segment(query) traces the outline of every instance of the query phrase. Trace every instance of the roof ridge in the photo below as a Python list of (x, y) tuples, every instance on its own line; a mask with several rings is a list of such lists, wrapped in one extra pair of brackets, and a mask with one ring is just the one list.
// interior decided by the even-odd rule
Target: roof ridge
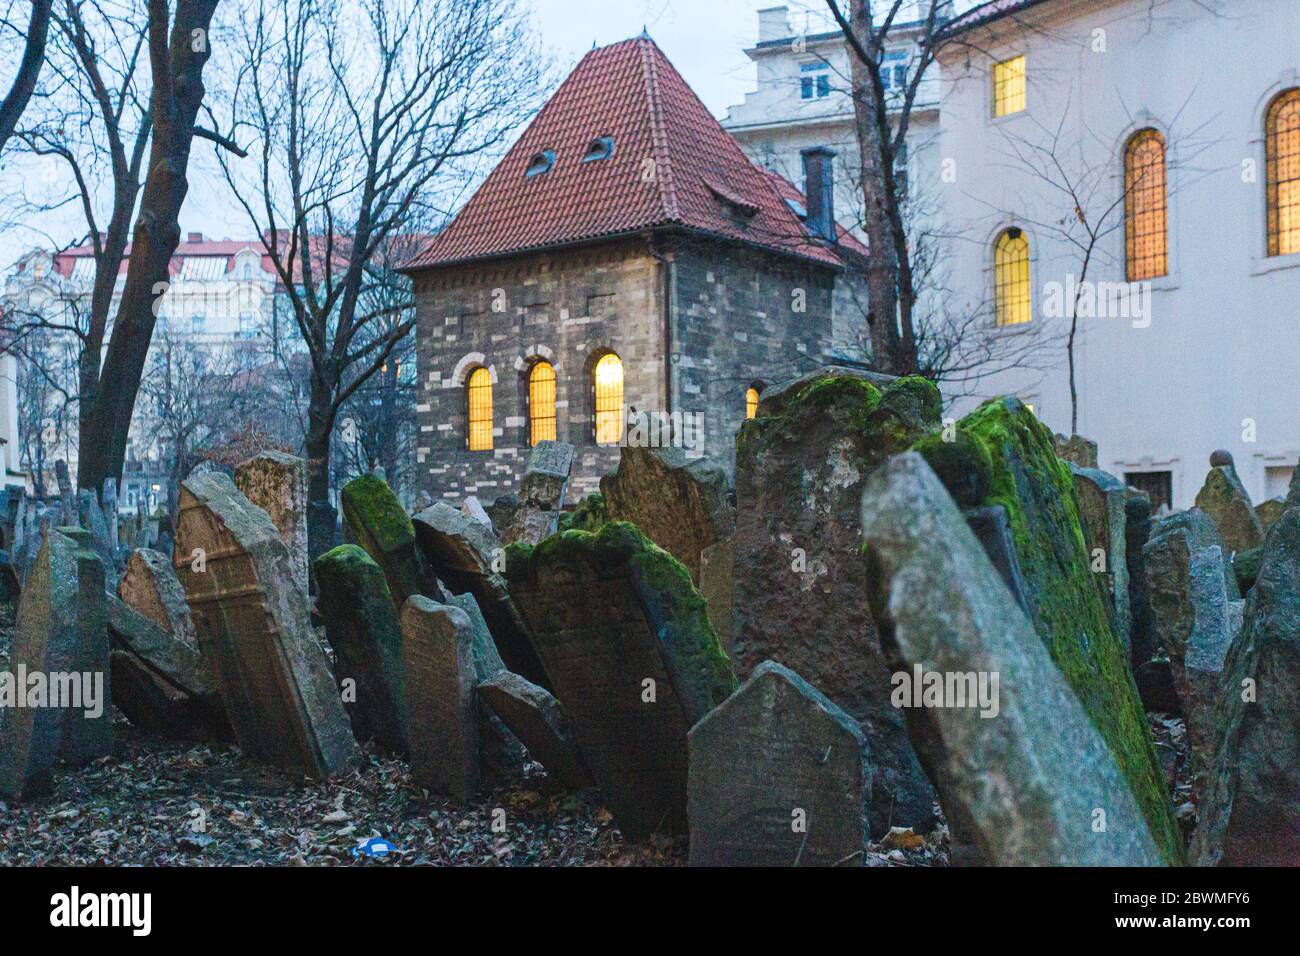
[(673, 170), (667, 140), (667, 135), (659, 111), (660, 89), (658, 72), (654, 61), (655, 45), (652, 40), (642, 40), (634, 39), (640, 54), (644, 72), (650, 130), (654, 181), (665, 217), (671, 220), (682, 220), (681, 211), (673, 177)]

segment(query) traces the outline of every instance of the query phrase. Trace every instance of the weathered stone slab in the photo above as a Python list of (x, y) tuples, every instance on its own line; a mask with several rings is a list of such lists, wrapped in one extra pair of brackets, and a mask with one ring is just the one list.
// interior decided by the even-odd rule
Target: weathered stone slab
[(193, 622), (183, 588), (168, 556), (156, 551), (142, 548), (133, 551), (127, 561), (117, 592), (120, 599), (167, 632), (197, 649), (197, 639)]
[(593, 782), (579, 755), (569, 720), (560, 704), (549, 692), (518, 675), (504, 670), (478, 684), (477, 694), (504, 723), (557, 783), (568, 789), (580, 789)]
[(689, 458), (682, 448), (623, 447), (620, 451), (618, 471), (602, 478), (600, 484), (610, 520), (630, 521), (644, 534), (686, 566), (697, 586), (700, 580), (701, 552), (719, 541), (732, 537), (735, 525), (734, 510), (728, 499), (728, 481), (726, 473), (720, 466), (706, 458)]
[(515, 543), (534, 545), (555, 532), (563, 508), (572, 465), (573, 446), (566, 443), (545, 440), (539, 442), (531, 449), (518, 496), (518, 504), (508, 523), (499, 526), (502, 544), (509, 545)]
[(544, 687), (550, 687), (550, 683), (532, 645), (525, 625), (508, 591), (505, 576), (505, 550), (491, 529), (448, 504), (439, 502), (414, 517), (413, 522), (421, 552), (430, 570), (455, 594), (472, 593), (488, 624), (493, 640), (507, 668)]
[(209, 663), (239, 745), (252, 758), (320, 779), (346, 770), (360, 755), (323, 651), (312, 632), (305, 592), (298, 585), (291, 558), (268, 514), (247, 501), (227, 475), (210, 472), (182, 482), (177, 527), (176, 568), (187, 597), (203, 657)]
[(856, 860), (867, 839), (866, 817), (870, 803), (872, 774), (869, 749), (857, 721), (789, 669), (770, 661), (760, 664), (742, 687), (693, 727), (689, 734), (689, 780), (690, 864), (700, 866), (826, 866)]
[(1126, 490), (1125, 509), (1125, 552), (1128, 574), (1128, 584), (1131, 624), (1130, 659), (1135, 671), (1153, 658), (1155, 651), (1153, 623), (1147, 588), (1143, 550), (1151, 534), (1152, 524), (1150, 498), (1145, 494), (1130, 488)]
[[(905, 674), (944, 675), (943, 706), (906, 707), (909, 728), (956, 837), (971, 840), (981, 861), (996, 865), (1159, 865), (1163, 860), (1144, 815), (1112, 753), (1027, 618), (1020, 611), (939, 480), (918, 454), (901, 454), (869, 478), (862, 499), (862, 531), (873, 572), (870, 582), (883, 645), (894, 667)], [(975, 703), (959, 692), (982, 679), (989, 693)], [(1050, 453), (1050, 435), (1042, 438)]]
[[(478, 521), (491, 529), (491, 520), (487, 513), (478, 499), (474, 496), (469, 496), (462, 501), (461, 508), (462, 512)], [(434, 503), (431, 498), (425, 506), (426, 509)]]
[(702, 550), (700, 556), (700, 575), (698, 589), (706, 604), (707, 615), (724, 649), (730, 655), (732, 647), (731, 629), (733, 613), (733, 539), (729, 537)]
[(343, 487), (340, 497), (346, 524), (353, 538), (384, 571), (390, 592), (397, 607), (402, 608), (411, 596), (425, 593), (427, 581), (416, 542), (415, 531), (411, 520), (385, 481), (375, 475), (363, 475), (351, 481)]
[(325, 624), (327, 638), (336, 655), (334, 676), (357, 740), (374, 740), (384, 751), (402, 756), (408, 753), (405, 704), (402, 693), (403, 679), (402, 635), (398, 615), (381, 568), (357, 545), (342, 545), (317, 558), (313, 565), (318, 591), (318, 607)]
[(1057, 433), (1053, 437), (1055, 454), (1061, 459), (1080, 468), (1091, 469), (1098, 469), (1098, 446), (1096, 442), (1079, 435), (1073, 435), (1068, 438), (1062, 434)]
[[(1113, 628), (1105, 600), (1092, 571), (1069, 465), (1055, 456), (1050, 430), (1020, 401), (1013, 398), (991, 399), (956, 424), (956, 432), (968, 434), (974, 467), (989, 468), (989, 495), (984, 504), (1001, 504), (1007, 511), (1032, 611), (1030, 622), (1107, 745), (1147, 818), (1154, 839), (1168, 862), (1175, 863), (1182, 857), (1182, 837), (1168, 803), (1164, 776), (1153, 748), (1151, 732), (1129, 668), (1128, 651)], [(938, 438), (929, 438), (917, 448), (928, 459)], [(935, 470), (946, 483), (946, 471)]]
[(1193, 550), (1213, 546), (1219, 547), (1225, 554), (1225, 588), (1231, 600), (1235, 600), (1241, 597), (1236, 578), (1231, 569), (1231, 552), (1226, 549), (1213, 519), (1201, 509), (1194, 507), (1185, 511), (1173, 512), (1154, 520), (1148, 541), (1154, 541), (1164, 534), (1182, 529), (1189, 533)]
[(685, 568), (627, 523), (614, 521), (595, 534), (575, 530), (553, 536), (534, 548), (515, 546), (509, 550), (507, 571), (512, 591), (558, 699), (571, 719), (579, 748), (624, 836), (635, 839), (658, 831), (685, 832), (688, 729), (735, 689), (735, 677)]
[(1083, 468), (1072, 464), (1071, 469), (1079, 512), (1089, 556), (1089, 564), (1106, 600), (1113, 630), (1122, 641), (1131, 658), (1132, 638), (1132, 616), (1129, 601), (1126, 519), (1126, 488), (1123, 482), (1109, 473), (1092, 468)]
[(1300, 477), (1293, 480), (1285, 511), (1269, 532), (1258, 577), (1245, 602), (1243, 627), (1239, 638), (1230, 646), (1221, 679), (1213, 723), (1220, 737), (1200, 808), (1200, 820), (1194, 843), (1194, 857), (1200, 865), (1261, 865), (1294, 866), (1300, 863), (1300, 697), (1300, 516)]
[(792, 669), (860, 722), (862, 731), (871, 742), (874, 768), (871, 831), (878, 838), (896, 824), (924, 833), (932, 826), (934, 794), (909, 743), (902, 713), (890, 705), (889, 671), (881, 655), (867, 601), (866, 571), (860, 553), (859, 505), (866, 476), (889, 456), (939, 427), (942, 401), (934, 385), (916, 377), (892, 381), (882, 390), (861, 376), (846, 374), (812, 377), (797, 390), (781, 389), (775, 397), (764, 392), (756, 418), (744, 421), (737, 440), (736, 487), (737, 513), (733, 552), (732, 650), (737, 672), (743, 677), (768, 658)]
[(418, 594), (407, 601), (401, 612), (404, 667), (404, 691), (407, 707), (412, 781), (426, 789), (445, 793), (462, 802), (471, 801), (478, 788), (480, 775), (478, 710), (474, 691), (478, 681), (474, 660), (474, 632), (469, 617), (458, 608), (438, 604)]
[(234, 471), (234, 483), (250, 502), (268, 513), (289, 553), (296, 579), (306, 593), (308, 589), (307, 472), (305, 459), (268, 449), (240, 464)]
[(879, 390), (898, 380), (895, 376), (854, 367), (826, 365), (789, 380), (774, 384), (762, 390), (757, 411), (757, 417), (773, 417), (785, 414), (790, 404), (802, 395), (807, 386), (816, 383), (824, 383), (830, 379), (850, 379), (869, 384)]
[(1212, 466), (1203, 485), (1196, 498), (1196, 506), (1212, 518), (1223, 541), (1223, 546), (1228, 553), (1247, 550), (1263, 543), (1264, 530), (1247, 493), (1236, 472), (1230, 453), (1219, 451), (1211, 457)]
[(1285, 509), (1285, 499), (1281, 497), (1276, 497), (1266, 500), (1255, 506), (1255, 511), (1265, 534), (1280, 517)]
[(1248, 594), (1253, 587), (1259, 573), (1265, 549), (1262, 545), (1245, 551), (1235, 552), (1231, 559), (1231, 572), (1242, 595)]
[(970, 508), (964, 512), (968, 525), (1021, 610), (1027, 615), (1032, 613), (1027, 593), (1028, 589), (1021, 572), (1006, 508), (1000, 505)]
[(0, 675), (0, 796), (18, 801), (46, 795), (51, 787), (54, 763), (61, 758), (74, 766), (111, 753), (111, 682), (104, 596), (104, 571), (98, 558), (90, 548), (89, 535), (78, 528), (62, 528), (45, 536), (20, 599), (8, 673)]

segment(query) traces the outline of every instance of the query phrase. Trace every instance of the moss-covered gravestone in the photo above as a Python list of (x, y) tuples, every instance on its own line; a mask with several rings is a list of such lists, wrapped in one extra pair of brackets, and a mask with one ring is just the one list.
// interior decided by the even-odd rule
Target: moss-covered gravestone
[(768, 660), (760, 665), (740, 689), (693, 727), (689, 735), (690, 768), (689, 779), (690, 863), (705, 866), (829, 866), (857, 860), (866, 840), (866, 813), (870, 802), (872, 774), (869, 747), (855, 720), (791, 670)]
[(1231, 455), (1225, 451), (1216, 451), (1211, 458), (1211, 467), (1204, 484), (1196, 498), (1195, 505), (1212, 518), (1223, 540), (1223, 546), (1228, 553), (1248, 550), (1263, 544), (1264, 528), (1236, 471)]
[(249, 503), (225, 474), (210, 472), (184, 480), (180, 492), (175, 565), (186, 594), (204, 658), (211, 667), (239, 746), (252, 758), (318, 779), (345, 771), (360, 755), (323, 650), (312, 631), (306, 593), (299, 586), (288, 551), (265, 511)]
[(686, 832), (687, 738), (688, 729), (735, 689), (736, 679), (685, 568), (626, 522), (608, 523), (596, 534), (573, 530), (550, 537), (534, 548), (515, 546), (508, 551), (507, 570), (511, 591), (529, 627), (537, 653), (572, 724), (580, 750), (623, 834), (634, 839), (657, 831)]
[(618, 470), (601, 478), (601, 488), (611, 520), (628, 521), (685, 565), (696, 583), (700, 580), (701, 551), (731, 536), (735, 522), (734, 511), (728, 500), (728, 479), (722, 468), (705, 458), (689, 458), (681, 448), (653, 448), (630, 446), (621, 449)]
[(355, 478), (343, 487), (340, 496), (344, 517), (352, 537), (383, 570), (395, 605), (400, 609), (411, 596), (425, 592), (425, 575), (416, 543), (415, 530), (410, 517), (384, 480), (376, 475), (369, 474)]
[(1123, 482), (1111, 474), (1095, 468), (1086, 468), (1070, 464), (1091, 567), (1096, 581), (1102, 592), (1111, 616), (1112, 627), (1131, 655), (1132, 641), (1132, 617), (1129, 599), (1126, 522), (1126, 491)]
[(590, 784), (590, 776), (581, 760), (568, 718), (559, 702), (546, 690), (509, 671), (502, 670), (478, 684), (477, 691), (480, 698), (527, 748), (532, 757), (543, 765), (553, 780), (566, 788), (577, 789)]
[[(862, 532), (872, 570), (872, 599), (884, 646), (893, 666), (912, 679), (912, 700), (906, 711), (911, 735), (936, 786), (956, 844), (973, 849), (976, 861), (994, 865), (1118, 866), (1157, 865), (1169, 854), (1158, 849), (1145, 816), (1112, 752), (1030, 622), (1014, 601), (940, 481), (919, 454), (904, 454), (893, 459), (869, 478), (862, 499)], [(1096, 603), (1095, 619), (1105, 623), (1104, 611), (1090, 582), (1078, 587)], [(1052, 462), (1050, 434), (1041, 430)]]
[(891, 674), (881, 654), (868, 604), (866, 571), (861, 555), (859, 508), (864, 480), (885, 460), (940, 425), (941, 397), (933, 384), (919, 378), (897, 379), (879, 387), (861, 375), (840, 371), (806, 377), (799, 386), (778, 386), (762, 397), (755, 417), (743, 423), (737, 442), (736, 485), (737, 513), (732, 552), (732, 651), (738, 673), (743, 677), (768, 658), (790, 668), (858, 720), (871, 745), (874, 770), (870, 831), (879, 838), (894, 824), (926, 832), (932, 824), (934, 795), (909, 742), (902, 713), (891, 704)]
[[(1051, 432), (1016, 398), (1000, 398), (989, 401), (957, 423), (953, 442), (936, 433), (916, 445), (954, 497), (960, 499), (954, 490), (985, 484), (989, 489), (982, 504), (1001, 504), (1007, 511), (1037, 633), (1110, 748), (1145, 815), (1164, 858), (1171, 863), (1181, 861), (1181, 837), (1170, 810), (1162, 772), (1156, 758), (1147, 721), (1133, 681), (1124, 644), (1114, 630), (1091, 567), (1069, 465), (1055, 456)], [(970, 475), (984, 472), (987, 477), (973, 482)]]
[(76, 766), (112, 753), (111, 686), (103, 566), (91, 546), (89, 534), (79, 528), (67, 527), (49, 531), (41, 544), (20, 599), (8, 673), (0, 674), (0, 795), (15, 801), (43, 796), (51, 789), (54, 764), (58, 758)]
[(526, 470), (520, 484), (518, 506), (511, 516), (511, 520), (497, 530), (504, 544), (535, 544), (556, 531), (565, 500), (573, 461), (573, 446), (562, 442), (543, 440), (534, 445), (529, 454)]
[(400, 755), (407, 754), (406, 712), (402, 692), (403, 671), (401, 626), (382, 570), (358, 545), (342, 545), (317, 558), (313, 565), (318, 588), (318, 608), (325, 623), (327, 638), (336, 655), (334, 675), (358, 741), (373, 739), (383, 750)]

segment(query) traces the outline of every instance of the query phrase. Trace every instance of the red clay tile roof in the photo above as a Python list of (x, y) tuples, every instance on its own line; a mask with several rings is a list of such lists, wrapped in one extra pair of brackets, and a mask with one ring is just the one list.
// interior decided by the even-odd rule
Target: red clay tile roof
[[(519, 139), (453, 221), (404, 267), (413, 270), (599, 239), (660, 226), (677, 226), (835, 265), (843, 264), (833, 248), (814, 240), (771, 179), (745, 156), (737, 142), (722, 128), (653, 41), (640, 37), (590, 51), (577, 65)], [(590, 143), (602, 136), (613, 137), (611, 158), (582, 163)], [(527, 178), (524, 174), (534, 156), (549, 149), (556, 156), (551, 170)]]
[(944, 26), (939, 35), (942, 40), (973, 28), (993, 22), (1007, 16), (1021, 12), (1046, 1), (1044, 0), (990, 0), (957, 17)]

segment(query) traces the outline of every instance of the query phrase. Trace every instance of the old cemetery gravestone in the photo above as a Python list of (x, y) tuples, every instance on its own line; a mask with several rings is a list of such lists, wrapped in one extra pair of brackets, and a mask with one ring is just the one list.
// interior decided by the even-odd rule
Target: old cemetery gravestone
[(238, 465), (233, 475), (236, 486), (250, 502), (267, 512), (287, 549), (294, 569), (294, 576), (306, 593), (308, 586), (307, 473), (305, 459), (268, 449)]
[(0, 795), (18, 801), (48, 794), (57, 759), (77, 766), (112, 752), (110, 663), (105, 601), (105, 572), (85, 530), (66, 526), (45, 534), (19, 603), (8, 674), (0, 674)]
[(1129, 597), (1126, 521), (1126, 489), (1124, 483), (1109, 473), (1093, 468), (1085, 468), (1070, 464), (1091, 569), (1110, 613), (1112, 628), (1123, 643), (1130, 658), (1132, 643), (1132, 616)]
[(1182, 839), (1168, 804), (1165, 782), (1154, 751), (1150, 730), (1129, 666), (1128, 651), (1114, 627), (1090, 560), (1069, 465), (1055, 455), (1051, 433), (1022, 402), (1013, 398), (998, 398), (985, 403), (945, 432), (928, 437), (916, 446), (952, 495), (964, 507), (972, 504), (970, 489), (986, 489), (981, 505), (1001, 505), (1006, 509), (1031, 611), (1031, 624), (1106, 743), (1144, 813), (1157, 845), (1170, 864), (1182, 859)]
[[(910, 734), (935, 786), (953, 834), (955, 861), (961, 846), (970, 861), (996, 865), (1159, 865), (1170, 857), (1153, 838), (1147, 817), (1114, 755), (1026, 616), (1019, 609), (939, 479), (919, 454), (904, 454), (892, 459), (868, 479), (862, 498), (862, 532), (868, 553), (873, 611), (880, 625), (880, 640), (893, 668), (911, 680), (913, 700), (906, 710)], [(1056, 460), (1044, 429), (1045, 449)]]
[(186, 594), (203, 655), (211, 667), (237, 740), (248, 756), (319, 779), (345, 770), (360, 756), (323, 650), (312, 631), (306, 593), (298, 585), (291, 557), (266, 512), (248, 502), (227, 475), (212, 472), (185, 480), (181, 485), (175, 565)]
[(940, 425), (941, 401), (937, 388), (920, 378), (889, 380), (880, 388), (864, 375), (832, 369), (765, 392), (754, 418), (744, 422), (737, 440), (736, 488), (737, 510), (732, 556), (733, 584), (732, 654), (738, 674), (744, 677), (768, 658), (793, 670), (855, 718), (871, 745), (874, 772), (870, 821), (872, 834), (880, 838), (895, 824), (924, 832), (932, 826), (934, 795), (908, 739), (902, 712), (890, 704), (890, 673), (880, 651), (866, 598), (867, 579), (860, 551), (859, 511), (863, 482), (885, 460)]
[(856, 721), (791, 670), (770, 661), (760, 664), (740, 689), (696, 724), (689, 733), (689, 782), (690, 864), (707, 866), (744, 865), (832, 865), (857, 860), (867, 838), (866, 818), (871, 798), (872, 774), (869, 746)]
[(510, 590), (528, 626), (536, 652), (571, 723), (579, 749), (622, 833), (632, 839), (658, 832), (686, 832), (687, 731), (735, 689), (736, 679), (685, 568), (626, 522), (612, 522), (596, 533), (570, 531), (552, 536), (534, 548), (516, 545), (508, 550), (507, 567)]
[(1128, 566), (1129, 599), (1131, 623), (1130, 660), (1135, 669), (1151, 660), (1154, 650), (1154, 636), (1152, 616), (1146, 582), (1143, 549), (1151, 536), (1152, 524), (1150, 497), (1129, 487), (1126, 491), (1125, 512), (1126, 561)]
[(1230, 645), (1220, 681), (1213, 722), (1219, 736), (1200, 809), (1200, 819), (1193, 847), (1194, 861), (1201, 865), (1265, 865), (1294, 866), (1300, 863), (1300, 732), (1300, 601), (1300, 479), (1292, 481), (1286, 509), (1268, 533), (1258, 578), (1246, 599), (1241, 636)]
[(1196, 506), (1212, 518), (1228, 552), (1246, 551), (1263, 543), (1264, 529), (1247, 493), (1236, 472), (1231, 453), (1219, 449), (1213, 453), (1210, 460), (1211, 468), (1195, 502)]
[(500, 527), (500, 538), (504, 545), (519, 543), (533, 545), (555, 532), (564, 503), (572, 466), (573, 445), (543, 439), (532, 448), (520, 486), (517, 505), (508, 522)]
[(562, 787), (578, 789), (591, 784), (590, 774), (580, 756), (569, 719), (558, 701), (546, 690), (509, 671), (503, 669), (478, 684), (477, 691), (480, 698), (523, 744), (529, 752)]
[(507, 668), (548, 689), (550, 683), (533, 647), (523, 620), (508, 590), (505, 577), (506, 551), (492, 529), (445, 502), (439, 502), (414, 517), (413, 524), (421, 552), (429, 568), (452, 594), (472, 594), (485, 618), (497, 648)]
[(376, 475), (363, 475), (347, 483), (340, 494), (345, 521), (352, 537), (384, 571), (390, 593), (397, 607), (402, 608), (409, 597), (431, 590), (416, 542), (415, 530), (411, 520), (385, 481)]
[(365, 551), (356, 545), (341, 545), (314, 560), (313, 569), (318, 589), (318, 607), (325, 624), (327, 638), (336, 655), (334, 676), (357, 739), (363, 741), (372, 739), (385, 751), (402, 756), (409, 753), (403, 685), (402, 633), (397, 610), (391, 596), (383, 571)]
[(1275, 497), (1265, 500), (1256, 506), (1255, 510), (1265, 534), (1280, 517), (1285, 510), (1286, 506), (1285, 498)]
[(123, 575), (118, 585), (118, 597), (159, 627), (192, 646), (197, 647), (197, 637), (183, 588), (168, 556), (150, 549), (136, 549), (128, 557)]

